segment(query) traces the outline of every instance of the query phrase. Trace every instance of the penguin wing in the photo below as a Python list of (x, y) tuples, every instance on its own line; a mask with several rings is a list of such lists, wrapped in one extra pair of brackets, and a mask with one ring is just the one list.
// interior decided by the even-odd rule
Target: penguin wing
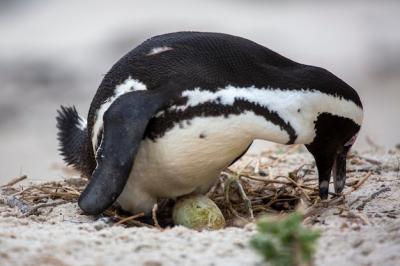
[(125, 94), (117, 99), (106, 112), (103, 117), (104, 127), (103, 138), (96, 156), (97, 165), (87, 186), (81, 195), (78, 203), (80, 207), (85, 213), (95, 215), (101, 213), (114, 203), (122, 191), (127, 181), (134, 162), (135, 157), (149, 120), (153, 117), (156, 112), (166, 106), (169, 98), (166, 90), (159, 90), (155, 91), (136, 91)]

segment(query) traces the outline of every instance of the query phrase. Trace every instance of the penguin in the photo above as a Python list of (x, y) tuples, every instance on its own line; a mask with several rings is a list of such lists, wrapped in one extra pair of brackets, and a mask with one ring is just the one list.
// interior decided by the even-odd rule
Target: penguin
[(332, 175), (335, 193), (341, 193), (345, 185), (346, 173), (346, 156), (356, 139), (363, 120), (363, 107), (359, 96), (353, 88), (330, 72), (322, 68), (295, 62), (261, 45), (247, 39), (222, 33), (198, 32), (175, 32), (150, 38), (129, 52), (113, 65), (102, 81), (91, 103), (87, 120), (80, 116), (75, 107), (62, 107), (58, 111), (57, 122), (60, 151), (66, 163), (74, 167), (90, 180), (77, 202), (85, 214), (98, 215), (116, 202), (123, 210), (134, 213), (141, 212), (148, 214), (158, 199), (172, 199), (192, 193), (206, 193), (215, 182), (223, 169), (230, 165), (246, 151), (254, 139), (260, 139), (282, 144), (304, 144), (315, 160), (318, 173), (320, 199), (328, 198), (329, 185)]

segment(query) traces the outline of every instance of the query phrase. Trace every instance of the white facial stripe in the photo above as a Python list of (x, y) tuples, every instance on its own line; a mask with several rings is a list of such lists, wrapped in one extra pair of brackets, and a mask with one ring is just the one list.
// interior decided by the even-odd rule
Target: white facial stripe
[(103, 118), (104, 114), (115, 100), (122, 95), (126, 93), (134, 91), (147, 90), (146, 85), (138, 80), (128, 77), (124, 82), (116, 86), (114, 91), (114, 95), (109, 98), (101, 105), (97, 111), (96, 116), (96, 120), (93, 127), (92, 134), (92, 143), (94, 152), (96, 152), (95, 148), (97, 145), (98, 135), (103, 127)]
[(159, 111), (153, 116), (155, 117), (159, 117), (165, 114), (165, 111), (163, 110)]
[(171, 50), (173, 50), (173, 48), (165, 46), (161, 46), (163, 47), (156, 47), (151, 49), (150, 52), (147, 53), (147, 56), (149, 56), (157, 54)]
[(128, 77), (124, 82), (116, 86), (113, 97), (117, 98), (123, 94), (127, 93), (127, 92), (143, 90), (147, 90), (147, 89), (146, 85), (138, 80)]
[(295, 143), (309, 143), (314, 139), (315, 135), (314, 123), (320, 113), (324, 112), (343, 117), (353, 120), (356, 124), (361, 125), (363, 117), (363, 111), (354, 102), (318, 91), (300, 90), (289, 90), (257, 88), (253, 86), (248, 88), (241, 88), (230, 86), (224, 88), (214, 92), (206, 90), (195, 89), (183, 91), (181, 95), (188, 98), (186, 105), (177, 107), (178, 110), (185, 110), (186, 108), (209, 102), (219, 103), (225, 105), (233, 105), (235, 101), (241, 99), (267, 108), (271, 111), (275, 111), (285, 122), (290, 124), (294, 129), (298, 136)]
[(78, 122), (78, 124), (76, 125), (79, 129), (83, 131), (85, 130), (87, 126), (87, 122), (86, 119), (85, 119), (79, 115)]

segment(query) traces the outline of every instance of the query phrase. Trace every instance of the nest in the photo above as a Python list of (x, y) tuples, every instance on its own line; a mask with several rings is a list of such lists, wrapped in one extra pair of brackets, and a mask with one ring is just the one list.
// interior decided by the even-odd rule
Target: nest
[[(342, 202), (345, 196), (361, 186), (373, 172), (371, 168), (360, 168), (355, 171), (357, 165), (365, 165), (365, 159), (353, 152), (349, 157), (350, 165), (353, 169), (348, 170), (347, 187), (346, 192), (341, 195), (331, 194), (330, 200), (320, 201), (318, 194), (318, 184), (315, 164), (304, 162), (288, 166), (291, 156), (304, 157), (300, 146), (295, 145), (288, 148), (266, 152), (256, 157), (246, 156), (233, 167), (224, 170), (215, 184), (207, 194), (218, 206), (224, 215), (228, 226), (240, 226), (252, 221), (262, 215), (288, 213), (300, 208), (304, 211), (304, 219), (320, 213), (328, 206)], [(14, 179), (1, 187), (0, 200), (11, 207), (18, 207), (22, 217), (38, 214), (41, 208), (50, 207), (71, 202), (77, 202), (80, 194), (84, 189), (88, 180), (80, 177), (68, 178), (61, 181), (44, 182), (37, 184), (31, 184), (23, 186), (17, 184), (28, 177), (22, 176)], [(115, 207), (111, 207), (102, 214), (112, 219), (113, 223), (129, 226), (159, 227), (158, 217), (170, 217), (171, 205), (167, 201), (162, 201), (153, 207), (153, 221), (152, 225), (142, 222), (143, 213), (132, 214), (122, 213)], [(284, 174), (273, 174), (272, 169), (294, 169)]]

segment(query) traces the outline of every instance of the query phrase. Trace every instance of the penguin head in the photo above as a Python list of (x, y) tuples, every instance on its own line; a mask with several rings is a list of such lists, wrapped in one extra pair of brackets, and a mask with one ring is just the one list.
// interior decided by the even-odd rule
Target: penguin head
[(315, 125), (316, 131), (316, 135), (312, 143), (306, 145), (307, 149), (312, 153), (315, 159), (319, 175), (319, 194), (322, 199), (326, 199), (328, 195), (331, 172), (333, 173), (334, 187), (336, 193), (341, 193), (345, 185), (346, 175), (346, 163), (347, 155), (354, 143), (360, 129), (360, 125), (348, 118), (338, 116), (327, 113), (324, 113), (319, 115)]
[(101, 143), (97, 151), (96, 158), (97, 165), (93, 173), (89, 183), (79, 199), (79, 205), (84, 212), (88, 214), (99, 214), (110, 206), (118, 197), (122, 191), (125, 185), (132, 167), (135, 153), (138, 144), (134, 142), (136, 132), (134, 130), (136, 129), (133, 115), (129, 110), (129, 104), (126, 97), (122, 96), (113, 103), (105, 113), (103, 117), (103, 135)]
[(119, 97), (112, 103), (104, 114), (103, 119), (103, 136), (100, 146), (97, 151), (96, 158), (97, 165), (93, 173), (89, 183), (81, 195), (78, 203), (82, 210), (88, 214), (99, 214), (112, 205), (122, 192), (129, 177), (134, 161), (137, 152), (146, 128), (149, 121), (158, 110), (163, 108), (168, 101), (166, 94), (161, 92), (147, 91), (134, 91), (125, 94)]

